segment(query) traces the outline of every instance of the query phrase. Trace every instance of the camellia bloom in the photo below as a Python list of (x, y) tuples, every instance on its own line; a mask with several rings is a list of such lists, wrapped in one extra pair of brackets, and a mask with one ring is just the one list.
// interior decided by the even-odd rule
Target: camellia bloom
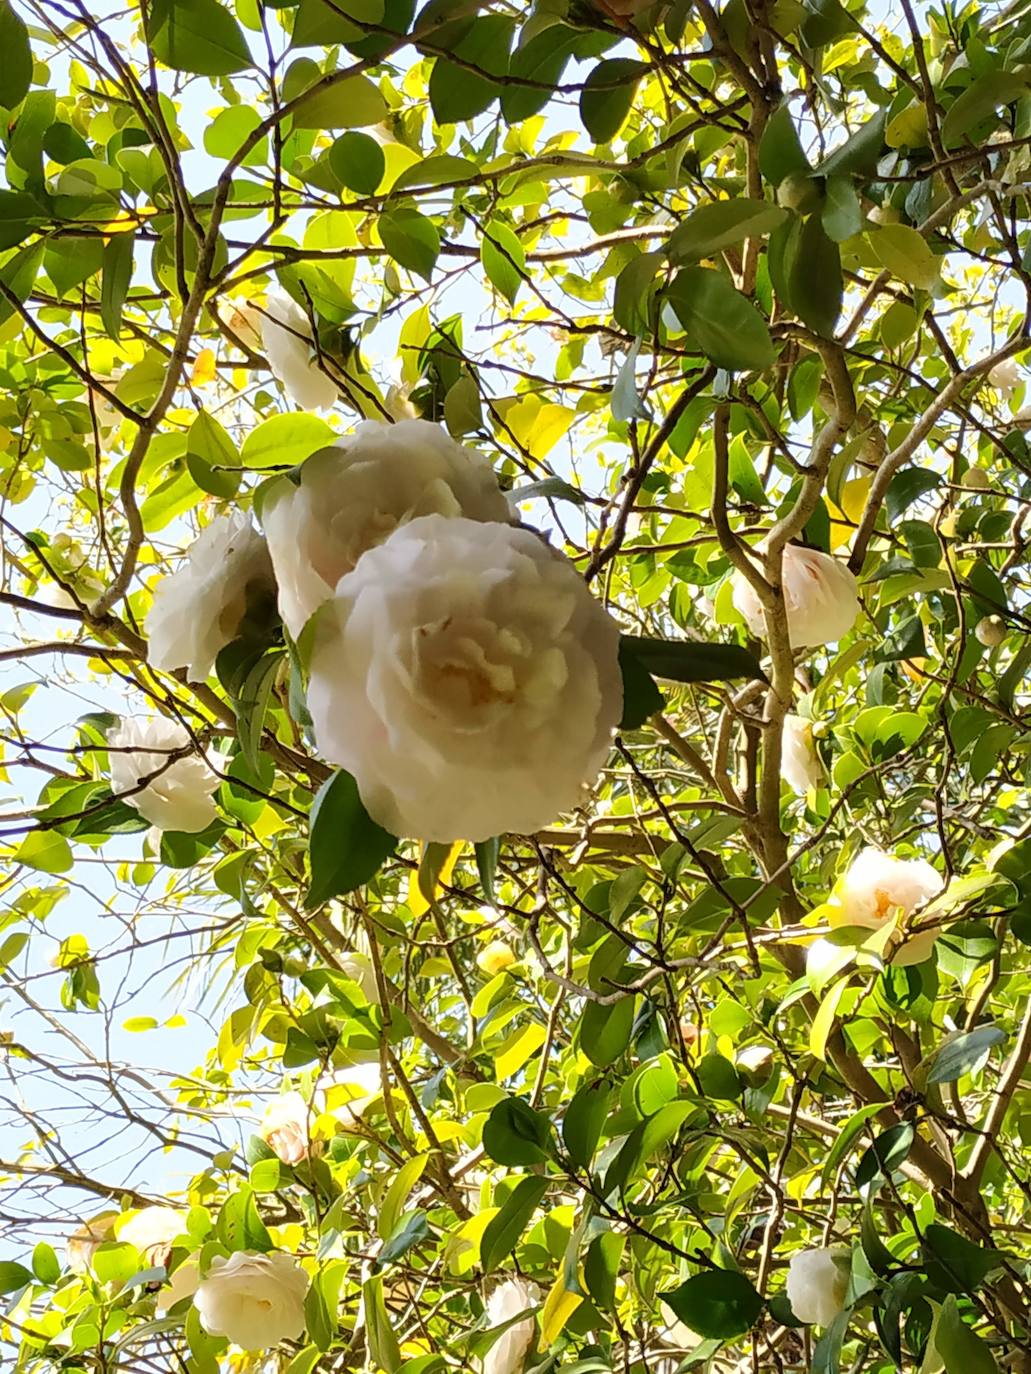
[[(862, 850), (836, 886), (831, 899), (830, 922), (836, 926), (856, 926), (877, 929), (899, 909), (908, 916), (943, 890), (944, 882), (940, 874), (925, 860), (904, 860), (885, 853), (873, 846)], [(939, 931), (931, 929), (910, 937), (893, 956), (892, 963), (904, 966), (922, 962), (929, 957)]]
[[(482, 1374), (519, 1374), (536, 1331), (535, 1317), (531, 1314), (507, 1328), (491, 1347), (482, 1361)], [(528, 1309), (536, 1308), (540, 1300), (540, 1292), (536, 1285), (519, 1279), (505, 1279), (490, 1295), (485, 1306), (485, 1314), (488, 1327), (493, 1328), (511, 1320)]]
[(336, 403), (338, 391), (335, 381), (322, 370), (315, 352), (312, 324), (305, 310), (284, 291), (274, 289), (269, 292), (261, 323), (262, 341), (270, 369), (294, 404), (305, 410), (327, 410)]
[(302, 1161), (308, 1156), (310, 1144), (308, 1127), (310, 1112), (305, 1100), (298, 1092), (288, 1092), (269, 1102), (265, 1110), (259, 1132), (261, 1137), (283, 1163), (292, 1166)]
[(114, 1226), (119, 1214), (113, 1211), (101, 1213), (91, 1218), (68, 1237), (65, 1246), (67, 1260), (70, 1268), (75, 1272), (83, 1272), (89, 1267), (94, 1253), (100, 1245), (114, 1239)]
[[(790, 643), (795, 648), (822, 646), (837, 641), (851, 629), (860, 611), (856, 579), (843, 562), (821, 552), (795, 545), (788, 545), (783, 549), (782, 582)], [(761, 604), (754, 590), (741, 572), (736, 571), (732, 580), (732, 600), (753, 634), (765, 638), (765, 621)]]
[(1019, 366), (1014, 358), (1007, 358), (993, 366), (988, 373), (987, 379), (990, 386), (1004, 393), (1011, 392), (1022, 383), (1022, 374)]
[(151, 1265), (163, 1265), (167, 1263), (174, 1240), (186, 1231), (186, 1213), (172, 1208), (157, 1206), (147, 1206), (138, 1211), (118, 1229), (117, 1240), (132, 1245)]
[(283, 1340), (298, 1338), (305, 1328), (304, 1301), (309, 1281), (308, 1276), (292, 1256), (281, 1253), (262, 1254), (240, 1250), (227, 1258), (215, 1257), (206, 1276), (200, 1281), (193, 1298), (203, 1329), (211, 1335), (223, 1336), (244, 1350), (263, 1350), (275, 1347)]
[(815, 749), (811, 721), (797, 715), (789, 714), (784, 719), (782, 742), (781, 776), (796, 793), (803, 793), (819, 787), (822, 780), (821, 766)]
[[(212, 795), (220, 781), (203, 759), (194, 753), (169, 761), (170, 753), (194, 747), (187, 730), (178, 722), (162, 717), (124, 717), (117, 729), (108, 736), (111, 786), (113, 793), (139, 812), (147, 821), (160, 829), (194, 833), (204, 830), (217, 816)], [(146, 786), (138, 787), (146, 779)]]
[(371, 421), (360, 424), (352, 435), (310, 457), (301, 467), (298, 482), (285, 477), (267, 491), (261, 515), (279, 584), (280, 612), (291, 635), (296, 639), (314, 611), (332, 597), (341, 577), (353, 570), (364, 553), (380, 543), (399, 526), (415, 518), (433, 514), (482, 521), (510, 522), (512, 513), (486, 458), (450, 439), (439, 426), (419, 419), (390, 425)]
[(505, 832), (532, 833), (578, 803), (604, 763), (623, 708), (617, 626), (569, 563), (534, 534), (511, 526), (429, 516), (407, 524), (362, 558), (317, 619), (307, 700), (322, 754), (354, 775), (366, 810), (390, 833), (438, 842), (482, 841)]
[(787, 1296), (793, 1313), (800, 1322), (829, 1326), (844, 1308), (849, 1276), (848, 1252), (839, 1248), (814, 1248), (798, 1252), (790, 1258), (786, 1284)]
[(323, 1097), (326, 1111), (345, 1123), (358, 1120), (382, 1091), (382, 1076), (378, 1061), (344, 1066), (322, 1076), (316, 1085), (316, 1089)]
[(372, 961), (366, 954), (353, 951), (338, 957), (337, 966), (340, 972), (346, 977), (359, 985), (369, 1004), (379, 1005), (380, 1000), (379, 990)]
[(271, 603), (276, 590), (271, 561), (264, 538), (252, 527), (246, 514), (238, 512), (213, 520), (191, 546), (181, 566), (158, 583), (146, 625), (149, 640), (148, 661), (153, 667), (169, 671), (186, 667), (190, 682), (204, 682), (210, 674), (218, 652), (237, 635), (249, 610), (265, 598)]

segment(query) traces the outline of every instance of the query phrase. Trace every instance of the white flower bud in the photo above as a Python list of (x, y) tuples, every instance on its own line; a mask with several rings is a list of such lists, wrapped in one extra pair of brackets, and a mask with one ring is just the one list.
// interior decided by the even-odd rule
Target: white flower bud
[(1021, 384), (1022, 379), (1021, 370), (1015, 359), (1011, 357), (997, 363), (988, 371), (987, 379), (990, 386), (1004, 394), (1008, 394)]
[[(853, 626), (860, 610), (856, 580), (843, 562), (822, 552), (795, 545), (788, 545), (783, 549), (782, 582), (789, 638), (793, 648), (822, 646), (840, 640)], [(743, 574), (737, 571), (732, 578), (732, 600), (755, 636), (765, 638), (765, 620), (758, 596)]]
[(812, 722), (795, 714), (788, 714), (784, 720), (781, 762), (781, 776), (795, 792), (800, 794), (819, 787), (822, 780), (822, 769), (814, 746)]
[(265, 1110), (259, 1131), (261, 1137), (283, 1163), (290, 1166), (296, 1165), (308, 1156), (310, 1146), (308, 1125), (311, 1112), (305, 1100), (298, 1092), (288, 1092), (269, 1102)]
[(281, 1253), (262, 1254), (240, 1251), (227, 1258), (216, 1257), (193, 1295), (202, 1328), (211, 1335), (224, 1336), (243, 1350), (264, 1350), (276, 1347), (284, 1340), (298, 1338), (305, 1328), (304, 1301), (309, 1282), (307, 1274), (291, 1256)]
[(352, 772), (369, 814), (391, 834), (447, 843), (460, 839), (481, 841), (505, 832), (534, 833), (577, 804), (605, 761), (623, 707), (617, 627), (568, 561), (527, 530), (434, 515), (408, 523), (364, 556), (317, 619), (307, 699), (322, 756)]
[[(523, 1320), (514, 1323), (496, 1340), (482, 1361), (482, 1374), (520, 1374), (536, 1330), (535, 1316), (531, 1313)], [(521, 1313), (539, 1305), (540, 1293), (536, 1285), (519, 1279), (505, 1279), (491, 1294), (485, 1306), (485, 1315), (488, 1327), (493, 1328), (510, 1321)]]
[(181, 566), (158, 583), (146, 625), (149, 638), (148, 661), (152, 667), (170, 671), (186, 667), (189, 682), (204, 682), (210, 674), (218, 652), (237, 635), (250, 607), (265, 597), (272, 606), (276, 588), (270, 559), (264, 538), (251, 526), (247, 515), (238, 512), (213, 520), (191, 546)]
[[(202, 757), (192, 754), (169, 762), (171, 752), (193, 747), (189, 734), (180, 723), (161, 717), (125, 717), (108, 738), (112, 792), (140, 813), (147, 821), (161, 829), (194, 833), (204, 830), (216, 819), (217, 811), (211, 794), (218, 788), (219, 780)], [(150, 779), (144, 787), (136, 790), (144, 779)]]
[(801, 1322), (829, 1326), (844, 1308), (848, 1284), (849, 1266), (848, 1251), (839, 1248), (815, 1248), (798, 1252), (790, 1258), (786, 1286), (787, 1296), (795, 1317)]
[(328, 410), (336, 403), (338, 392), (336, 382), (322, 370), (315, 352), (311, 320), (299, 304), (283, 291), (274, 289), (269, 292), (261, 323), (262, 340), (270, 369), (295, 405), (304, 410)]
[(199, 1263), (193, 1259), (186, 1259), (177, 1268), (167, 1284), (158, 1291), (155, 1309), (156, 1315), (162, 1317), (181, 1301), (193, 1296), (200, 1282)]

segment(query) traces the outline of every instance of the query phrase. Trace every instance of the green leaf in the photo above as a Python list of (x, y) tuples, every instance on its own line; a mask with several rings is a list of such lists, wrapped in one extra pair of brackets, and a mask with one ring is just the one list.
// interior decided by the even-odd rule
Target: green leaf
[[(43, 220), (43, 210), (32, 196), (22, 192), (0, 190), (0, 251), (17, 246), (32, 232), (34, 226)], [(88, 261), (92, 251), (87, 247), (88, 241), (79, 241), (74, 250), (77, 254), (84, 251)]]
[(187, 465), (190, 475), (200, 489), (222, 499), (231, 499), (239, 488), (241, 477), (240, 456), (231, 438), (218, 421), (205, 411), (200, 410), (187, 433)]
[(950, 1293), (971, 1294), (993, 1270), (1003, 1267), (1004, 1257), (998, 1250), (973, 1243), (949, 1228), (933, 1222), (923, 1230), (922, 1249), (927, 1276), (938, 1288)]
[[(580, 1046), (591, 1063), (600, 1068), (607, 1067), (621, 1057), (628, 1047), (633, 1029), (636, 997), (628, 995), (609, 1005), (592, 1001), (587, 1004), (581, 1016), (579, 1035)], [(606, 992), (611, 992), (612, 988), (606, 987)]]
[(347, 1273), (347, 1265), (342, 1261), (339, 1260), (320, 1266), (310, 1283), (304, 1301), (305, 1325), (308, 1337), (321, 1353), (328, 1352), (337, 1336), (339, 1325), (338, 1313), (341, 1288)]
[(258, 1251), (266, 1254), (275, 1247), (257, 1209), (252, 1189), (244, 1184), (228, 1197), (220, 1210), (215, 1226), (215, 1234), (230, 1251)]
[[(389, 112), (384, 98), (378, 87), (364, 75), (355, 75), (331, 84), (319, 85), (301, 99), (293, 111), (294, 126), (299, 129), (352, 129), (378, 124), (386, 119)], [(322, 82), (324, 74), (318, 73), (317, 84)]]
[(406, 1160), (393, 1179), (377, 1215), (377, 1232), (382, 1240), (388, 1239), (396, 1229), (404, 1204), (415, 1185), (422, 1175), (430, 1159), (429, 1154), (421, 1154)]
[(398, 264), (430, 281), (440, 249), (440, 236), (434, 223), (412, 208), (400, 208), (379, 216), (378, 227), (381, 240), (388, 253)]
[(484, 1272), (488, 1273), (497, 1268), (512, 1252), (549, 1186), (551, 1180), (545, 1176), (529, 1175), (519, 1181), (499, 1211), (489, 1222), (483, 1234), (480, 1245), (480, 1263)]
[(526, 265), (525, 252), (518, 237), (510, 227), (499, 221), (494, 221), (484, 227), (481, 245), (481, 261), (486, 276), (496, 290), (513, 305), (525, 275)]
[(486, 841), (479, 842), (474, 846), (478, 875), (489, 905), (494, 905), (494, 885), (500, 847), (499, 837), (495, 837)]
[(233, 16), (216, 0), (152, 0), (147, 23), (148, 43), (156, 59), (173, 70), (209, 76), (231, 75), (252, 65), (248, 47), (242, 31)]
[(819, 215), (813, 214), (805, 219), (795, 217), (772, 234), (769, 245), (769, 269), (775, 292), (783, 304), (816, 332), (831, 338), (841, 309), (843, 294), (843, 282), (839, 249), (824, 229)]
[(483, 425), (482, 405), (479, 388), (474, 378), (464, 373), (449, 389), (444, 399), (444, 418), (449, 433), (456, 438), (480, 430)]
[(61, 1267), (53, 1247), (44, 1241), (40, 1241), (33, 1250), (32, 1265), (33, 1271), (36, 1277), (40, 1282), (50, 1285), (57, 1283), (61, 1274)]
[(724, 1340), (743, 1335), (755, 1324), (763, 1308), (763, 1299), (746, 1277), (734, 1270), (715, 1269), (690, 1277), (678, 1289), (660, 1294), (663, 1300), (686, 1326), (697, 1334), (710, 1339)]
[(621, 636), (619, 647), (619, 664), (622, 677), (623, 695), (623, 708), (620, 724), (622, 730), (637, 730), (650, 717), (664, 708), (665, 699), (648, 671), (626, 636)]
[(634, 335), (652, 336), (655, 328), (655, 304), (659, 275), (665, 256), (660, 250), (649, 253), (643, 253), (634, 258), (622, 269), (615, 283), (613, 302), (613, 314), (617, 323)]
[(324, 46), (349, 42), (361, 37), (365, 31), (363, 24), (379, 25), (383, 22), (385, 6), (383, 0), (331, 0), (302, 0), (297, 9), (291, 39), (291, 47)]
[(916, 229), (899, 223), (867, 230), (867, 236), (874, 254), (883, 267), (908, 285), (931, 291), (939, 281), (941, 259), (936, 256), (924, 238)]
[(28, 93), (32, 82), (33, 70), (33, 60), (27, 27), (8, 0), (0, 0), (0, 105), (10, 110), (20, 103)]
[(510, 490), (507, 494), (512, 505), (535, 499), (559, 499), (568, 501), (583, 507), (586, 503), (585, 494), (561, 477), (548, 477)]
[(430, 1231), (425, 1213), (420, 1210), (412, 1212), (384, 1243), (374, 1261), (374, 1271), (378, 1271), (388, 1264), (396, 1261), (408, 1251), (429, 1237)]
[(688, 263), (712, 256), (722, 250), (747, 238), (765, 234), (787, 220), (788, 212), (772, 202), (743, 197), (736, 199), (717, 201), (694, 210), (671, 234), (668, 245), (668, 256), (674, 264)]
[(502, 1165), (528, 1165), (540, 1163), (546, 1159), (551, 1127), (547, 1118), (533, 1109), (521, 1098), (506, 1097), (497, 1102), (484, 1125), (482, 1137), (483, 1148), (490, 1159)]
[(934, 1322), (928, 1344), (939, 1353), (947, 1374), (998, 1374), (998, 1366), (987, 1344), (964, 1323), (958, 1309), (955, 1296), (950, 1294), (945, 1300)]
[(722, 1055), (714, 1053), (703, 1056), (699, 1061), (696, 1070), (701, 1090), (705, 1097), (726, 1101), (733, 1101), (740, 1097), (744, 1089), (744, 1085), (734, 1065)]
[(956, 1081), (983, 1063), (992, 1048), (1006, 1041), (1006, 1034), (997, 1026), (989, 1024), (978, 1026), (972, 1031), (952, 1036), (940, 1047), (928, 1071), (926, 1083), (932, 1085)]
[[(535, 33), (512, 52), (509, 68), (509, 77), (551, 86), (558, 83), (567, 64), (584, 37), (581, 32), (562, 25), (551, 25)], [(504, 86), (501, 95), (501, 112), (508, 124), (520, 123), (537, 113), (546, 106), (551, 98), (550, 90), (514, 84)]]
[(54, 830), (34, 830), (27, 835), (13, 857), (13, 863), (24, 864), (38, 871), (50, 874), (57, 874), (69, 871), (73, 866), (73, 857), (71, 848), (66, 839)]
[(131, 1244), (116, 1241), (102, 1244), (93, 1252), (90, 1263), (94, 1273), (102, 1283), (120, 1286), (126, 1284), (140, 1269), (140, 1256)]
[(472, 119), (484, 112), (501, 96), (503, 87), (490, 77), (505, 75), (514, 28), (513, 22), (507, 15), (480, 15), (465, 31), (461, 39), (451, 50), (463, 65), (438, 56), (430, 75), (428, 91), (434, 117), (438, 124), (450, 124)]
[(101, 306), (101, 320), (109, 337), (117, 342), (120, 334), (122, 313), (131, 280), (135, 246), (135, 232), (112, 235), (104, 249), (102, 267)]
[(828, 178), (826, 185), (826, 195), (821, 214), (823, 227), (828, 237), (837, 244), (861, 232), (864, 220), (859, 197), (850, 179), (841, 175)]
[(0, 1294), (5, 1294), (13, 1292), (32, 1282), (33, 1276), (31, 1272), (21, 1264), (10, 1261), (0, 1261)]
[(339, 136), (329, 149), (328, 158), (330, 168), (344, 186), (361, 195), (371, 195), (375, 193), (383, 180), (386, 169), (385, 155), (380, 144), (368, 134), (351, 131)]
[(815, 171), (827, 178), (859, 174), (870, 175), (875, 172), (884, 147), (885, 111), (879, 111), (868, 120), (839, 147), (834, 149), (818, 165)]
[(311, 880), (305, 903), (309, 909), (319, 906), (331, 898), (354, 890), (371, 879), (384, 861), (396, 849), (397, 840), (374, 822), (365, 810), (354, 779), (341, 769), (327, 780), (319, 790), (311, 811), (309, 845)]
[(908, 1156), (915, 1138), (915, 1129), (911, 1123), (903, 1122), (882, 1132), (874, 1141), (861, 1158), (855, 1172), (856, 1185), (861, 1188), (881, 1178), (885, 1178), (898, 1169)]
[(766, 322), (753, 304), (718, 271), (698, 266), (680, 270), (667, 289), (669, 302), (693, 345), (717, 366), (730, 371), (761, 370), (772, 365), (776, 355)]
[(621, 657), (630, 655), (649, 673), (660, 679), (685, 683), (727, 681), (741, 679), (766, 680), (757, 659), (740, 645), (657, 640), (622, 634), (620, 642)]
[(369, 1352), (373, 1365), (389, 1374), (396, 1374), (401, 1364), (400, 1350), (391, 1317), (387, 1310), (384, 1297), (382, 1277), (377, 1275), (368, 1279), (363, 1286), (363, 1307)]
[(612, 1094), (604, 1082), (586, 1083), (577, 1090), (565, 1111), (561, 1128), (563, 1142), (573, 1162), (583, 1168), (589, 1168), (596, 1151), (602, 1128), (608, 1115)]
[(1026, 74), (994, 69), (976, 78), (956, 99), (946, 112), (941, 124), (940, 132), (943, 145), (947, 148), (959, 145), (970, 131), (994, 114), (999, 107), (1010, 104), (1026, 94), (1031, 84), (1031, 78)]
[(18, 303), (24, 303), (33, 289), (43, 257), (44, 244), (42, 238), (35, 243), (20, 249), (0, 268), (0, 280), (7, 291), (0, 294), (0, 323), (6, 322), (15, 312), (15, 307), (5, 292), (10, 293)]
[(788, 106), (784, 103), (771, 115), (761, 137), (758, 154), (760, 171), (765, 179), (777, 185), (790, 175), (808, 176), (812, 170), (804, 152)]
[(338, 437), (336, 431), (324, 420), (317, 416), (303, 412), (273, 415), (249, 432), (244, 441), (240, 456), (244, 467), (259, 469), (275, 466), (287, 468), (295, 466), (316, 452), (334, 443)]
[(639, 81), (647, 70), (647, 65), (635, 60), (626, 58), (603, 59), (594, 67), (588, 76), (580, 95), (579, 107), (582, 124), (596, 144), (608, 143), (618, 134), (631, 110)]
[(262, 734), (269, 704), (283, 658), (282, 652), (278, 649), (262, 656), (247, 673), (232, 699), (232, 705), (237, 721), (239, 742), (243, 756), (252, 769), (260, 768)]

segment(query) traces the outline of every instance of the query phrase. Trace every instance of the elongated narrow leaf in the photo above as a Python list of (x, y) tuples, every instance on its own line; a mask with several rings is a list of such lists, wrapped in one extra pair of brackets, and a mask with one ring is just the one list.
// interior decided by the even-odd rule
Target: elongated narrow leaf
[(956, 1081), (984, 1062), (993, 1047), (1005, 1042), (1006, 1036), (1000, 1027), (993, 1025), (982, 1025), (969, 1032), (958, 1034), (944, 1043), (936, 1055), (927, 1075), (927, 1083), (931, 1085)]
[(683, 682), (712, 682), (745, 679), (766, 680), (757, 658), (738, 645), (656, 640), (623, 634), (621, 638), (621, 654), (631, 657), (648, 672), (661, 679)]
[(135, 245), (135, 233), (113, 235), (104, 248), (102, 268), (101, 307), (101, 317), (105, 330), (110, 338), (117, 340), (120, 334), (122, 313), (131, 280)]
[(481, 1266), (485, 1273), (498, 1267), (512, 1252), (548, 1188), (550, 1181), (546, 1176), (530, 1175), (520, 1180), (498, 1213), (492, 1218), (483, 1234), (480, 1247)]
[(786, 220), (788, 211), (771, 202), (742, 197), (702, 206), (691, 213), (671, 234), (668, 246), (669, 259), (675, 263), (687, 263), (708, 257), (751, 236), (768, 233)]
[(19, 104), (29, 92), (33, 71), (33, 61), (27, 27), (8, 0), (0, 2), (0, 104), (8, 110)]

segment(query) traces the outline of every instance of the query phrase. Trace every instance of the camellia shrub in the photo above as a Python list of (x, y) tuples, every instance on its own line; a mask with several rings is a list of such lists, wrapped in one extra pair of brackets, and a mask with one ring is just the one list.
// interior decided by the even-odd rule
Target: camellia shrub
[(849, 1371), (972, 1374), (1031, 1370), (1031, 814), (1028, 791), (1031, 285), (1031, 6), (1014, 0), (132, 0), (0, 0), (0, 470), (2, 767), (0, 1336), (4, 1368), (31, 1374), (448, 1374)]

